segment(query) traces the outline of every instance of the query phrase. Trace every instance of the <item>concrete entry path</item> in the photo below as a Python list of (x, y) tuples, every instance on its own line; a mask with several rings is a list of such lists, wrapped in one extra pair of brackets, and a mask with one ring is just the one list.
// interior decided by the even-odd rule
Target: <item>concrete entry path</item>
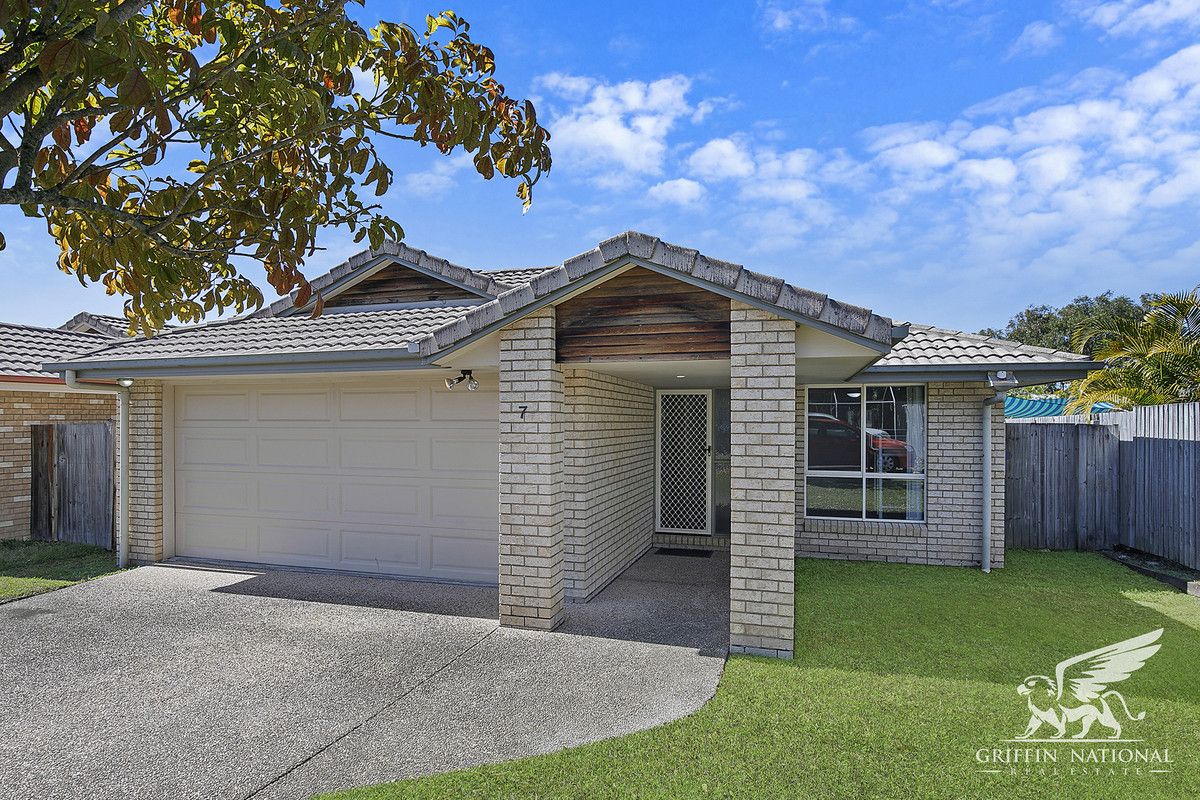
[(516, 758), (633, 732), (692, 713), (712, 696), (722, 669), (727, 639), (727, 560), (648, 555), (589, 603), (568, 605), (568, 623), (551, 635), (498, 628), (495, 590), (322, 573), (152, 566), (0, 606), (0, 781), (6, 798), (110, 797), (301, 798), (320, 792)]

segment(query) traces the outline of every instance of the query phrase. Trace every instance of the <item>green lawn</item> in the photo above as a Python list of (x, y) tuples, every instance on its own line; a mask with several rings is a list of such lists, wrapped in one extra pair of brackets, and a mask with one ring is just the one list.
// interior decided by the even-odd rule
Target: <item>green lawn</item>
[(116, 571), (115, 557), (112, 552), (88, 545), (54, 542), (34, 542), (0, 541), (0, 602), (65, 586)]
[[(975, 570), (804, 560), (797, 564), (797, 657), (793, 663), (748, 657), (731, 657), (715, 699), (693, 716), (639, 734), (530, 759), (331, 795), (342, 800), (463, 797), (565, 797), (930, 798), (1179, 798), (1200, 796), (1200, 599), (1180, 594), (1094, 554), (1011, 552), (1008, 566), (987, 576)], [(1167, 774), (1071, 774), (1067, 746), (1048, 745), (1063, 752), (1058, 775), (986, 774), (975, 760), (978, 749), (998, 747), (1024, 729), (1029, 714), (1014, 688), (1029, 674), (1051, 674), (1059, 660), (1159, 628), (1165, 628), (1159, 653), (1120, 687), (1134, 711), (1146, 710), (1146, 720), (1126, 723), (1125, 736), (1145, 740), (1140, 746), (1169, 750), (1172, 771)]]

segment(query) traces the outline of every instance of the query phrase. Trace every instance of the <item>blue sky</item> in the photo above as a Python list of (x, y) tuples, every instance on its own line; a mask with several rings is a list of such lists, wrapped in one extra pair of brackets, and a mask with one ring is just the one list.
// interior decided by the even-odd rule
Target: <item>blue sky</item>
[[(531, 96), (553, 135), (554, 170), (538, 187), (531, 212), (523, 216), (512, 184), (478, 179), (465, 159), (390, 143), (385, 146), (398, 177), (385, 199), (385, 209), (405, 226), (408, 243), (466, 265), (484, 269), (556, 263), (623, 229), (640, 229), (896, 317), (972, 330), (999, 324), (1030, 303), (1060, 304), (1081, 293), (1181, 290), (1200, 282), (1200, 0), (1070, 0), (1035, 4), (990, 0), (931, 0), (887, 3), (828, 0), (767, 0), (755, 3), (451, 3), (497, 53), (499, 78), (515, 96)], [(0, 320), (55, 326), (81, 309), (116, 313), (121, 301), (55, 271), (53, 246), (40, 223), (6, 207), (0, 217), (10, 247), (0, 254)], [(347, 236), (331, 228), (307, 271), (313, 277), (357, 250)], [(370, 1), (358, 16), (420, 23), (433, 6)]]

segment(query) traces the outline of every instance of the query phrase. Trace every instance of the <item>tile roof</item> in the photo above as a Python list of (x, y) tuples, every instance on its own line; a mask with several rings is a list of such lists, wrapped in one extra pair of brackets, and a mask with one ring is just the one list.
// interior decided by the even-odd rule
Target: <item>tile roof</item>
[(90, 328), (92, 332), (99, 333), (115, 339), (127, 335), (129, 324), (127, 318), (110, 315), (98, 314), (82, 311), (61, 325), (57, 329), (69, 331), (78, 331), (82, 328)]
[[(494, 298), (481, 303), (432, 307), (410, 307), (370, 311), (329, 311), (315, 320), (306, 314), (282, 316), (260, 313), (246, 317), (168, 331), (153, 338), (119, 341), (72, 360), (70, 366), (91, 369), (138, 362), (152, 370), (184, 360), (196, 365), (233, 359), (246, 364), (361, 360), (373, 356), (390, 359), (411, 356), (429, 360), (475, 336), (483, 335), (577, 285), (584, 285), (609, 267), (629, 263), (650, 265), (669, 275), (774, 308), (796, 319), (888, 352), (866, 372), (892, 373), (914, 369), (997, 368), (1025, 365), (1068, 365), (1076, 371), (1091, 364), (1087, 357), (924, 325), (899, 325), (864, 308), (840, 302), (775, 278), (634, 232), (626, 232), (554, 267), (483, 271), (471, 271), (403, 245), (389, 243), (379, 250), (361, 253), (312, 283), (331, 287), (357, 270), (368, 269), (390, 254), (432, 273), (447, 275), (465, 285), (485, 287)], [(291, 308), (286, 297), (272, 307)]]
[(890, 319), (874, 314), (868, 309), (838, 301), (821, 294), (786, 283), (783, 279), (753, 271), (740, 265), (709, 257), (695, 250), (665, 242), (656, 237), (634, 231), (628, 231), (601, 242), (596, 248), (567, 259), (560, 265), (540, 273), (528, 283), (508, 289), (493, 300), (476, 306), (466, 314), (448, 323), (420, 341), (421, 356), (429, 357), (494, 328), (540, 300), (572, 285), (582, 284), (591, 276), (609, 266), (622, 262), (652, 264), (668, 275), (675, 273), (679, 278), (776, 309), (783, 314), (881, 349), (890, 347), (897, 332)]
[(908, 336), (893, 346), (892, 350), (867, 371), (880, 369), (938, 366), (965, 366), (1061, 364), (1070, 362), (1091, 363), (1088, 357), (1073, 353), (1020, 344), (1015, 342), (925, 325), (911, 324)]
[(555, 268), (555, 266), (519, 268), (494, 270), (475, 270), (480, 274), (489, 276), (499, 283), (515, 286), (528, 283), (542, 273)]
[(280, 356), (310, 354), (331, 354), (370, 351), (405, 350), (409, 343), (465, 313), (471, 306), (433, 307), (338, 313), (329, 312), (315, 319), (307, 315), (290, 317), (253, 317), (225, 320), (166, 331), (152, 338), (141, 338), (112, 343), (101, 351), (78, 356), (77, 362), (100, 360), (117, 364), (148, 360), (243, 356)]
[(57, 372), (41, 370), (42, 363), (60, 360), (91, 351), (111, 342), (110, 338), (102, 335), (43, 328), (5, 323), (0, 323), (0, 380), (9, 377), (58, 379)]

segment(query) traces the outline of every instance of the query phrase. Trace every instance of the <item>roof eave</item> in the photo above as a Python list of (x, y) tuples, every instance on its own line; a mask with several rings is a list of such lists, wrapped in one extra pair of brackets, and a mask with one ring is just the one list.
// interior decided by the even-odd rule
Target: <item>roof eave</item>
[(1034, 385), (1082, 378), (1090, 372), (1104, 368), (1103, 362), (1090, 361), (1049, 363), (1006, 362), (997, 361), (985, 364), (891, 365), (875, 365), (860, 372), (852, 379), (868, 382), (879, 382), (899, 379), (923, 382), (987, 382), (989, 373), (999, 370), (1012, 371), (1020, 385)]
[(42, 368), (53, 373), (73, 369), (82, 377), (159, 377), (219, 374), (236, 374), (240, 372), (351, 371), (381, 369), (407, 369), (433, 366), (424, 361), (415, 350), (406, 347), (372, 350), (328, 351), (297, 353), (202, 356), (189, 358), (169, 357), (142, 359), (84, 360), (46, 363)]

